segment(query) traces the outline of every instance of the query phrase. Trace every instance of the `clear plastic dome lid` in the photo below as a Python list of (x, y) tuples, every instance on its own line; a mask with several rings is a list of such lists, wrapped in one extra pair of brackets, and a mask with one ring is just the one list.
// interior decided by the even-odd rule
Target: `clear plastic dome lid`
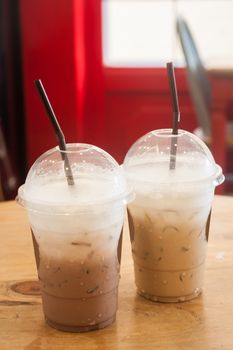
[[(212, 155), (208, 147), (198, 137), (191, 133), (180, 129), (177, 135), (172, 135), (172, 129), (159, 129), (148, 133), (136, 141), (129, 150), (124, 161), (124, 168), (127, 174), (128, 179), (134, 182), (145, 182), (165, 184), (167, 183), (188, 184), (198, 181), (212, 181), (215, 186), (220, 184), (224, 181), (224, 177), (222, 173), (222, 169), (216, 164)], [(172, 144), (176, 145), (175, 168), (170, 170), (171, 154)]]
[[(127, 203), (130, 199), (132, 194), (128, 188), (126, 182), (123, 169), (119, 165), (108, 153), (95, 146), (87, 144), (78, 143), (76, 144), (68, 144), (65, 152), (56, 147), (41, 155), (35, 162), (30, 169), (26, 179), (25, 184), (20, 187), (18, 193), (18, 202), (29, 209), (46, 210), (46, 205), (56, 207), (66, 207), (75, 206), (81, 209), (86, 210), (90, 209), (90, 206), (107, 204), (111, 202)], [(68, 157), (74, 180), (74, 185), (68, 185), (64, 168), (64, 162), (62, 159), (62, 153), (66, 153)]]

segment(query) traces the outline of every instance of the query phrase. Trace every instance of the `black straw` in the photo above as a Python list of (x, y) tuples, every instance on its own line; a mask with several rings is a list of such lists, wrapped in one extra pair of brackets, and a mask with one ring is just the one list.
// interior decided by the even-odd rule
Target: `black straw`
[[(172, 102), (173, 116), (172, 135), (178, 135), (178, 132), (180, 120), (180, 112), (178, 99), (176, 83), (174, 69), (173, 64), (174, 63), (171, 62), (167, 63), (167, 70), (169, 83), (171, 99)], [(169, 168), (171, 169), (175, 169), (176, 165), (176, 161), (177, 145), (178, 140), (177, 137), (172, 137), (170, 155), (170, 163)]]
[(64, 164), (65, 174), (67, 179), (68, 185), (74, 185), (74, 181), (73, 177), (72, 172), (67, 154), (62, 151), (66, 151), (66, 147), (65, 138), (54, 112), (49, 100), (42, 83), (41, 80), (35, 80), (34, 83), (37, 91), (43, 104), (48, 116), (56, 135), (61, 153), (61, 156), (64, 162)]

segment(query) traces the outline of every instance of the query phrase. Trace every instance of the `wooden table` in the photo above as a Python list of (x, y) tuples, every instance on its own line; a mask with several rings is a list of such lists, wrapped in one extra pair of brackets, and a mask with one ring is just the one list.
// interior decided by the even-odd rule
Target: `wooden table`
[(216, 196), (214, 201), (207, 260), (205, 290), (202, 296), (190, 302), (171, 304), (154, 303), (137, 296), (133, 276), (133, 268), (127, 226), (124, 233), (120, 288), (119, 295), (119, 308), (116, 322), (103, 330), (80, 334), (65, 333), (52, 329), (44, 322), (38, 285), (30, 232), (25, 211), (14, 202), (0, 203), (0, 232), (1, 236), (0, 267), (0, 350), (6, 350), (25, 349), (29, 350), (46, 349), (100, 349), (128, 349), (163, 349), (170, 350), (195, 349), (202, 350), (233, 349), (233, 203), (233, 197)]

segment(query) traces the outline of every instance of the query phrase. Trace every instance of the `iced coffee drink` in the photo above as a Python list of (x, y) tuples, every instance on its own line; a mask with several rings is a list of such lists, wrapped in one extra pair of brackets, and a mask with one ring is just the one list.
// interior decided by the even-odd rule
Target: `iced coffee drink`
[(70, 145), (68, 154), (75, 182), (75, 186), (68, 186), (64, 174), (63, 164), (58, 150), (54, 149), (49, 151), (38, 160), (30, 171), (25, 184), (19, 191), (20, 202), (27, 207), (30, 221), (38, 273), (41, 288), (43, 308), (46, 321), (53, 327), (66, 331), (87, 331), (102, 328), (112, 323), (116, 317), (120, 268), (121, 235), (123, 223), (125, 204), (127, 200), (127, 190), (122, 171), (115, 161), (103, 151), (93, 146), (81, 145)]
[(143, 296), (154, 301), (172, 302), (189, 300), (199, 295), (202, 291), (211, 212), (211, 207), (216, 184), (223, 181), (221, 170), (215, 163), (210, 152), (204, 144), (192, 134), (180, 130), (178, 141), (176, 168), (172, 170), (169, 169), (170, 156), (169, 152), (171, 141), (169, 130), (158, 130), (146, 135), (135, 144), (127, 155), (124, 164), (129, 181), (133, 186), (137, 196), (134, 201), (128, 205), (128, 215), (135, 275), (135, 281), (138, 293)]

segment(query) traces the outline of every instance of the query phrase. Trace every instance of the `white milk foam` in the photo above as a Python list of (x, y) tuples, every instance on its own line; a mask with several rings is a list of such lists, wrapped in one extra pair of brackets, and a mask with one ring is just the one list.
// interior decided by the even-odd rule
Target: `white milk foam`
[[(145, 216), (150, 218), (151, 222), (156, 225), (159, 230), (168, 225), (178, 225), (181, 232), (186, 232), (190, 226), (190, 218), (192, 218), (191, 223), (194, 230), (204, 226), (210, 211), (214, 194), (214, 186), (211, 180), (200, 181), (203, 176), (202, 169), (195, 164), (191, 167), (178, 163), (175, 170), (170, 170), (167, 163), (160, 163), (158, 164), (148, 164), (141, 167), (137, 166), (132, 172), (128, 173), (130, 182), (133, 184), (136, 194), (136, 198), (133, 202), (129, 204), (129, 209), (131, 210), (134, 217), (140, 220), (145, 220)], [(190, 182), (185, 182), (186, 178)], [(203, 175), (207, 175), (206, 171)]]
[(175, 170), (170, 170), (168, 161), (162, 161), (154, 163), (140, 164), (130, 168), (127, 172), (129, 182), (132, 184), (137, 195), (136, 203), (146, 207), (157, 207), (163, 209), (171, 207), (186, 208), (192, 208), (199, 205), (203, 206), (208, 205), (213, 196), (214, 190), (213, 180), (207, 178), (212, 175), (207, 165), (198, 159), (192, 159), (192, 161), (180, 157), (177, 162)]
[[(74, 186), (69, 186), (64, 177), (57, 182), (48, 181), (48, 176), (46, 181), (40, 181), (37, 185), (29, 186), (25, 195), (26, 199), (30, 204), (28, 205), (30, 222), (34, 230), (40, 230), (64, 234), (75, 235), (78, 233), (85, 233), (91, 231), (105, 230), (109, 227), (123, 225), (124, 205), (120, 203), (111, 201), (115, 193), (110, 182), (99, 179), (77, 178)], [(106, 202), (104, 206), (101, 201)]]
[(169, 161), (166, 156), (162, 157), (157, 157), (154, 159), (150, 156), (142, 158), (134, 161), (134, 166), (128, 167), (127, 171), (134, 180), (144, 181), (148, 181), (161, 184), (162, 183), (167, 183), (194, 182), (202, 180), (207, 178), (213, 176), (213, 169), (210, 163), (201, 157), (194, 155), (190, 158), (185, 156), (182, 154), (176, 156), (176, 164), (175, 169), (171, 170), (169, 168)]
[(101, 178), (96, 175), (91, 176), (93, 177), (81, 176), (74, 178), (75, 184), (70, 186), (67, 183), (66, 179), (62, 173), (63, 176), (59, 176), (55, 182), (51, 176), (51, 179), (48, 175), (44, 178), (39, 179), (28, 185), (26, 183), (26, 197), (28, 201), (37, 202), (41, 202), (54, 205), (70, 205), (77, 204), (82, 205), (91, 202), (97, 202), (101, 200), (108, 200), (115, 196), (119, 193), (119, 189), (117, 185), (113, 187), (111, 178), (107, 176)]

